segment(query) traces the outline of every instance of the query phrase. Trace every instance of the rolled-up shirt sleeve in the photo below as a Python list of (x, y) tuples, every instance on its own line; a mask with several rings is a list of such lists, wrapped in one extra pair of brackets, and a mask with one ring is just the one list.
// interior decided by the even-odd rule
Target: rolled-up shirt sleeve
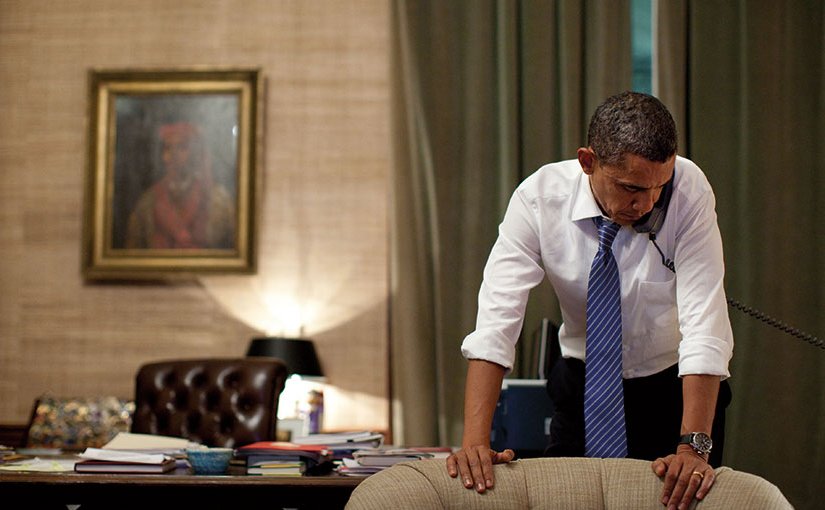
[(535, 213), (527, 203), (523, 193), (518, 190), (512, 196), (503, 220), (499, 227), (498, 237), (490, 253), (483, 274), (483, 280), (478, 297), (478, 312), (475, 330), (464, 339), (461, 350), (465, 358), (486, 360), (504, 366), (508, 372), (513, 368), (516, 344), (521, 331), (525, 308), (530, 290), (541, 282), (545, 275), (541, 264), (539, 238)]
[(726, 378), (730, 376), (728, 365), (733, 353), (733, 336), (728, 315), (724, 283), (724, 267), (722, 241), (716, 218), (714, 195), (707, 181), (698, 179), (691, 184), (707, 188), (703, 190), (691, 190), (703, 198), (692, 202), (691, 208), (684, 213), (680, 228), (676, 235), (675, 259), (677, 280), (676, 288), (679, 318), (679, 326), (682, 337), (679, 347), (679, 372), (681, 376), (693, 374), (717, 375)]

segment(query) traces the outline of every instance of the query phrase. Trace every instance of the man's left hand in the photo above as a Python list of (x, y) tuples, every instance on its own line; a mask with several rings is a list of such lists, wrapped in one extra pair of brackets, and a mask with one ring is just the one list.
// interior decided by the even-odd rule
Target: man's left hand
[(656, 459), (652, 464), (652, 469), (657, 476), (664, 477), (664, 486), (661, 502), (670, 510), (686, 510), (694, 498), (698, 500), (703, 499), (713, 485), (715, 478), (715, 472), (704, 457), (695, 452), (688, 445), (680, 445), (676, 453), (663, 458)]

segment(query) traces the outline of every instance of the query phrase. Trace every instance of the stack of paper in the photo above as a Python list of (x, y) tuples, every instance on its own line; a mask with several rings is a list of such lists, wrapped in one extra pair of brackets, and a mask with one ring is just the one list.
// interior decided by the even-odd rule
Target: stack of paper
[(180, 437), (124, 432), (120, 432), (99, 450), (106, 452), (122, 452), (136, 454), (149, 454), (162, 455), (174, 459), (175, 466), (183, 468), (190, 467), (185, 452), (186, 448), (195, 448), (202, 445)]
[(5, 446), (0, 446), (0, 464), (4, 464), (10, 462), (26, 459), (27, 457), (16, 452), (13, 448)]
[(312, 434), (307, 436), (298, 437), (292, 440), (293, 443), (303, 445), (325, 445), (332, 453), (333, 459), (339, 460), (346, 457), (351, 457), (353, 452), (357, 450), (371, 448), (377, 448), (383, 445), (384, 438), (383, 434), (367, 431), (357, 431), (353, 432), (331, 433)]
[(92, 448), (88, 448), (78, 456), (82, 459), (75, 464), (74, 468), (76, 472), (137, 473), (163, 473), (175, 469), (175, 461), (172, 457), (161, 454), (152, 454)]
[(383, 434), (369, 431), (355, 431), (353, 432), (327, 433), (312, 434), (305, 436), (297, 437), (292, 440), (293, 443), (305, 445), (324, 445), (330, 448), (341, 446), (345, 446), (349, 447), (356, 446), (363, 448), (380, 446), (384, 438)]
[(184, 438), (149, 434), (144, 434), (124, 432), (119, 432), (116, 436), (101, 448), (105, 450), (117, 450), (132, 451), (146, 453), (156, 453), (170, 455), (184, 452), (186, 448), (197, 447), (199, 445)]
[(352, 456), (360, 465), (365, 466), (387, 467), (403, 461), (417, 460), (435, 457), (432, 453), (420, 451), (420, 450), (405, 448), (393, 448), (387, 449), (378, 448), (374, 449), (366, 449), (355, 451)]
[(343, 463), (338, 469), (338, 473), (346, 475), (367, 475), (375, 473), (400, 462), (411, 461), (431, 458), (435, 458), (435, 453), (416, 448), (399, 448), (386, 447), (382, 448), (377, 448), (363, 449), (353, 452), (351, 459), (347, 458), (343, 459)]
[(347, 476), (368, 476), (376, 473), (386, 468), (385, 467), (371, 466), (363, 466), (356, 460), (352, 458), (343, 458), (341, 465), (338, 466), (337, 471), (339, 474)]

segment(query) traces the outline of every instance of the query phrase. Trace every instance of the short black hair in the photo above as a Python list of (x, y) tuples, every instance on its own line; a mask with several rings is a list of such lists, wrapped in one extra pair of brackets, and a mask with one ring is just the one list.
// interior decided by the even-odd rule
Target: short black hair
[(664, 162), (677, 152), (677, 134), (674, 120), (664, 104), (654, 96), (638, 92), (626, 91), (608, 98), (596, 108), (589, 125), (588, 134), (588, 144), (593, 150), (599, 160), (606, 164), (617, 165), (622, 163), (626, 154), (633, 154), (655, 162)]

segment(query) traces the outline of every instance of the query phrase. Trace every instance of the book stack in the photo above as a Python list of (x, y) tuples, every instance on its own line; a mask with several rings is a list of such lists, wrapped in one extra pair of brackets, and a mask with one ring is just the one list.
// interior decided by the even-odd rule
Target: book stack
[(350, 432), (330, 433), (320, 433), (294, 438), (291, 442), (302, 445), (325, 445), (332, 453), (333, 460), (339, 461), (344, 458), (351, 458), (354, 451), (370, 448), (378, 448), (383, 445), (384, 435), (380, 433), (368, 431), (354, 431)]
[(88, 448), (78, 456), (82, 459), (74, 464), (74, 471), (81, 473), (95, 472), (112, 473), (138, 473), (159, 474), (174, 470), (176, 465), (175, 458), (162, 454), (148, 454), (133, 452)]
[(350, 476), (361, 476), (373, 474), (401, 462), (433, 458), (441, 454), (441, 449), (423, 448), (404, 448), (382, 447), (357, 450), (353, 454), (351, 459), (343, 458), (343, 463), (338, 469), (339, 474)]
[(282, 458), (261, 456), (261, 458), (249, 460), (246, 469), (246, 475), (283, 476), (302, 476), (306, 470), (306, 463), (299, 460), (286, 460)]
[(12, 448), (4, 445), (0, 445), (0, 464), (5, 464), (5, 463), (18, 461), (26, 458), (27, 457), (18, 453)]
[[(200, 445), (185, 438), (159, 435), (124, 432), (120, 432), (100, 449), (88, 449), (83, 453), (97, 457), (89, 460), (108, 460), (108, 457), (117, 456), (119, 452), (137, 455), (159, 455), (174, 459), (174, 467), (186, 468), (190, 466), (185, 452), (187, 448), (199, 447)], [(105, 465), (95, 466), (91, 461), (82, 465), (81, 469), (99, 472), (104, 471)], [(140, 466), (134, 466), (130, 472), (143, 472), (152, 471), (148, 467), (140, 471)], [(127, 469), (127, 466), (122, 466), (118, 469)]]
[(332, 452), (324, 445), (302, 445), (290, 442), (272, 441), (263, 441), (242, 446), (236, 449), (234, 462), (237, 470), (237, 464), (245, 466), (245, 474), (250, 475), (281, 476), (301, 476), (307, 474), (323, 474), (332, 470)]

